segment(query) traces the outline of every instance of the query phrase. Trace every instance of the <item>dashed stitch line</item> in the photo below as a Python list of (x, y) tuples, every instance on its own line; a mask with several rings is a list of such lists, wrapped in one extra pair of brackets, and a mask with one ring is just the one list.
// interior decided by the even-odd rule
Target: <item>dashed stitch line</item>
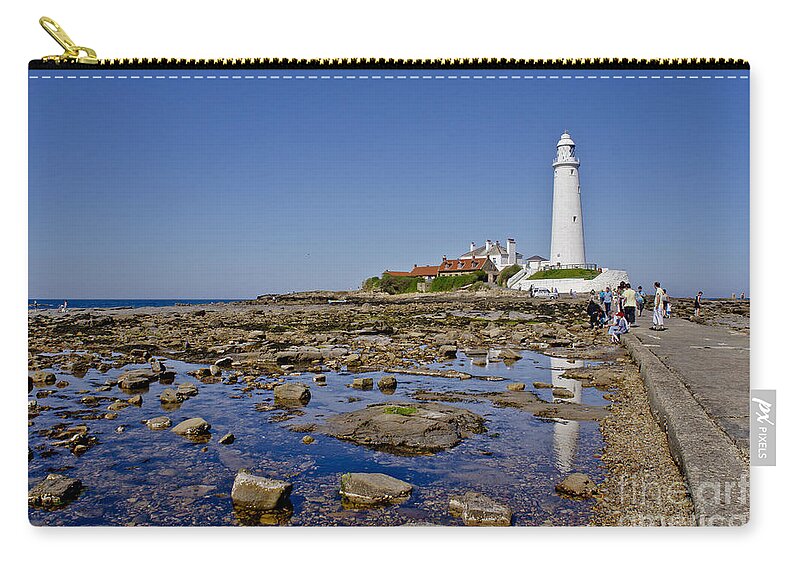
[(315, 80), (319, 79), (350, 80), (379, 80), (383, 79), (414, 80), (421, 79), (426, 80), (509, 80), (531, 79), (544, 80), (551, 79), (555, 80), (610, 79), (624, 79), (628, 80), (639, 79), (648, 80), (671, 79), (684, 79), (745, 80), (749, 79), (749, 75), (692, 75), (688, 76), (684, 75), (599, 75), (523, 75), (409, 75), (290, 75), (155, 75), (111, 75), (66, 75), (29, 75), (28, 79), (104, 79), (109, 80), (118, 79), (125, 80), (129, 79), (186, 80), (192, 79), (201, 80), (231, 79), (236, 80), (246, 79), (271, 80)]

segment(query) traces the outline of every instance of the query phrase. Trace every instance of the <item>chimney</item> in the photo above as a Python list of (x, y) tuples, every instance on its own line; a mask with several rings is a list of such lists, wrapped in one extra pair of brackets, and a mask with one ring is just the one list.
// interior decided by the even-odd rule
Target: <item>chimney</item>
[(492, 245), (491, 240), (487, 239), (485, 245), (487, 255), (488, 253), (488, 252)]
[(470, 242), (470, 247), (469, 251), (472, 252), (476, 249), (476, 245), (474, 241), (472, 242)]
[(508, 238), (507, 240), (508, 262), (509, 266), (516, 264), (516, 244), (514, 238)]

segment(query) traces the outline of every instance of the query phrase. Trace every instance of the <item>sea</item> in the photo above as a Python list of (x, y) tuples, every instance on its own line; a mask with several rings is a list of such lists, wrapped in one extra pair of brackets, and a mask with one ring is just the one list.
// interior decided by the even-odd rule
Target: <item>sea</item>
[[(243, 299), (66, 299), (68, 308), (111, 308), (128, 307), (132, 308), (147, 307), (157, 307), (181, 305), (198, 305), (216, 303), (222, 303), (241, 300)], [(28, 309), (56, 309), (63, 305), (65, 299), (28, 299)]]

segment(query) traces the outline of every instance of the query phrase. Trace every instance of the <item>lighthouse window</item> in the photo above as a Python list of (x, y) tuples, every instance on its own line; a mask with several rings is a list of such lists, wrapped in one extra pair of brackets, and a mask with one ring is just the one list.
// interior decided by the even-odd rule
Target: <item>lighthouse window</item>
[(575, 170), (574, 169), (570, 169), (570, 174), (573, 175), (575, 174)]
[(573, 222), (576, 222), (577, 218), (577, 216), (573, 216)]

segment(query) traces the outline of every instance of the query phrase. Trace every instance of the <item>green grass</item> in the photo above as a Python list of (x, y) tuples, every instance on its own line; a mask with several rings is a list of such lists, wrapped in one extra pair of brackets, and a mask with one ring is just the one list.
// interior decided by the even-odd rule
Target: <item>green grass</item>
[(505, 286), (509, 278), (518, 273), (521, 269), (520, 265), (514, 264), (514, 265), (507, 267), (501, 271), (498, 277), (498, 284), (501, 286)]
[(581, 268), (574, 268), (572, 269), (555, 269), (541, 270), (528, 277), (528, 280), (551, 279), (565, 279), (569, 278), (578, 279), (592, 279), (599, 275), (601, 271)]
[(410, 416), (416, 413), (417, 409), (413, 407), (409, 406), (388, 406), (384, 409), (384, 413), (391, 414), (395, 414), (405, 416)]
[(429, 291), (434, 292), (441, 292), (452, 291), (468, 285), (474, 284), (479, 281), (487, 281), (487, 274), (483, 271), (479, 271), (462, 275), (442, 276), (436, 277), (431, 281)]

